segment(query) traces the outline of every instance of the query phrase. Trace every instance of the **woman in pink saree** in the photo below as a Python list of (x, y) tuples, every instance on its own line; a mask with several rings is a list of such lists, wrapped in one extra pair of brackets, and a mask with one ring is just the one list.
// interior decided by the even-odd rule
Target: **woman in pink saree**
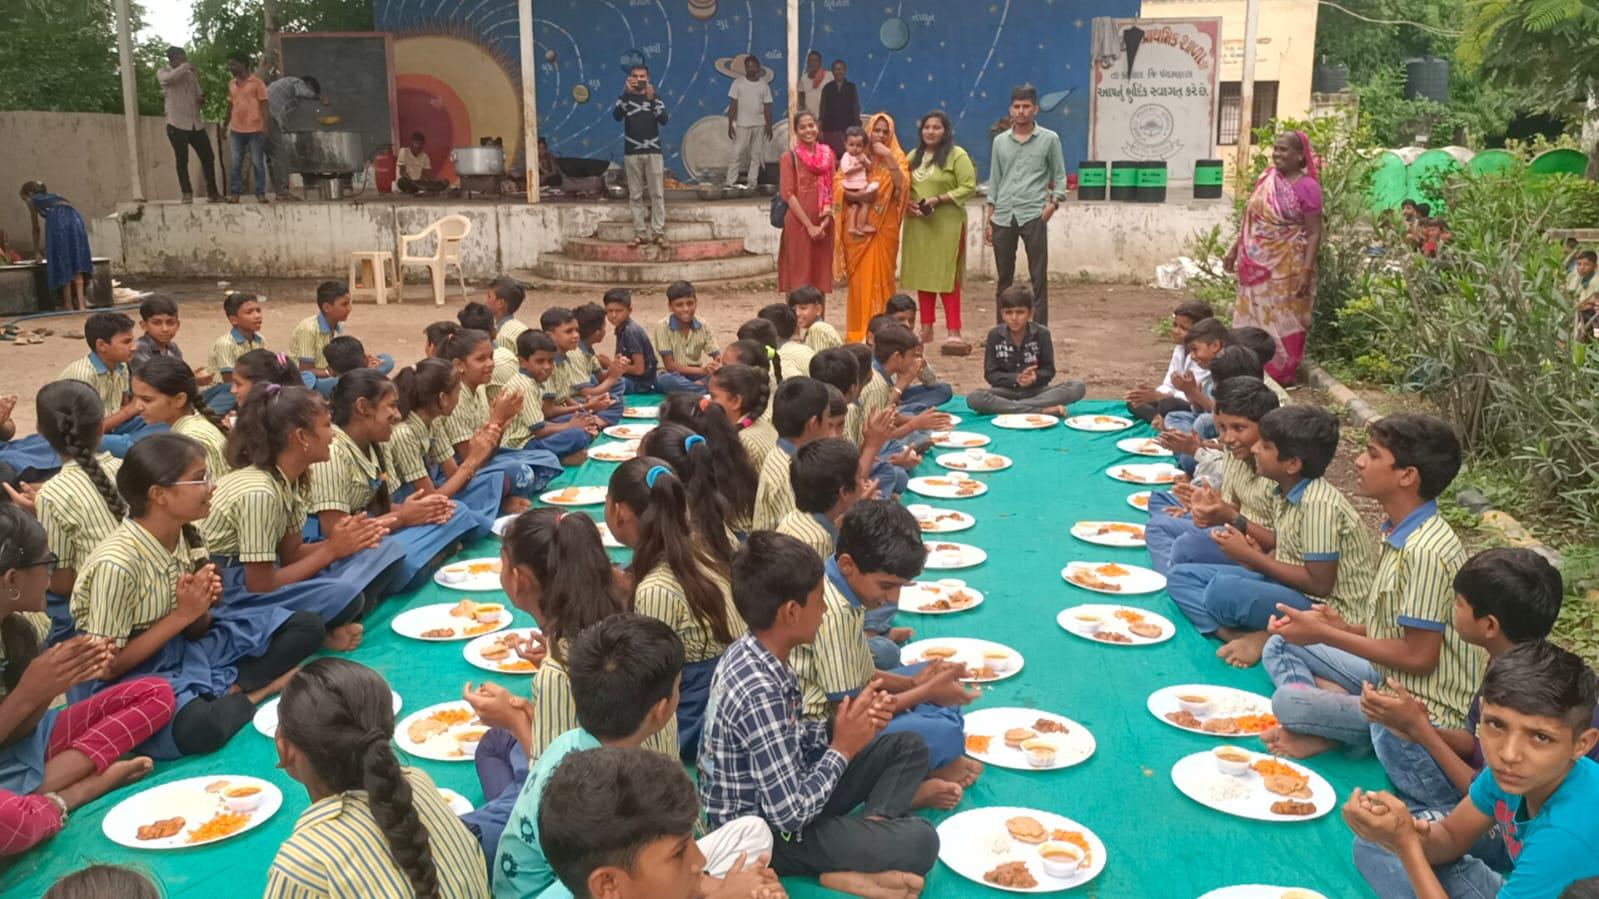
[(1322, 198), (1315, 155), (1305, 134), (1297, 131), (1277, 136), (1272, 152), (1272, 164), (1256, 183), (1245, 210), (1244, 222), (1237, 242), (1224, 258), (1224, 268), (1237, 272), (1239, 284), (1233, 327), (1256, 326), (1271, 333), (1278, 345), (1276, 354), (1265, 370), (1278, 383), (1292, 383), (1303, 358), (1315, 300), (1317, 256), (1322, 236)]

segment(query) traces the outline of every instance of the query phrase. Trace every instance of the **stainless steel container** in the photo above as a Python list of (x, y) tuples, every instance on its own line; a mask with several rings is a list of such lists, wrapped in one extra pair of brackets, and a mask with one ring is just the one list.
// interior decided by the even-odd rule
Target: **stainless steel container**
[(320, 130), (287, 132), (291, 171), (298, 173), (327, 174), (349, 174), (363, 170), (366, 161), (362, 133), (355, 131), (331, 131)]
[(457, 147), (451, 151), (451, 158), (458, 176), (504, 176), (504, 150), (499, 146)]
[(335, 201), (343, 199), (346, 194), (342, 180), (337, 177), (320, 179), (317, 183), (318, 194), (320, 199), (326, 201)]

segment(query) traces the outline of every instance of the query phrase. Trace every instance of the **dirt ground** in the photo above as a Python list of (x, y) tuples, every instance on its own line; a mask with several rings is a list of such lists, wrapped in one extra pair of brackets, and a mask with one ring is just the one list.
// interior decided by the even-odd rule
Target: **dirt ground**
[[(1085, 381), (1090, 399), (1119, 397), (1132, 385), (1159, 381), (1170, 353), (1169, 339), (1156, 334), (1157, 323), (1186, 296), (1149, 287), (1065, 282), (1051, 285), (1051, 319), (1059, 373)], [(20, 396), (14, 415), (20, 435), (33, 432), (35, 418), (32, 397), (67, 364), (87, 351), (82, 339), (63, 337), (67, 330), (82, 330), (83, 315), (67, 315), (25, 322), (24, 327), (52, 329), (55, 333), (38, 346), (0, 343), (0, 392)], [(406, 302), (381, 306), (360, 304), (345, 327), (372, 352), (388, 352), (402, 364), (418, 358), (423, 350), (422, 327), (434, 321), (453, 317), (463, 304), (457, 295), (441, 308), (428, 301), (425, 287), (408, 285)], [(217, 281), (162, 281), (130, 279), (125, 286), (163, 293), (181, 302), (183, 326), (177, 341), (192, 365), (203, 365), (211, 344), (229, 328), (219, 306), (222, 288)], [(314, 313), (315, 282), (304, 280), (254, 280), (231, 282), (229, 287), (266, 295), (264, 333), (270, 347), (284, 350), (295, 323)], [(962, 394), (983, 384), (981, 340), (995, 318), (991, 281), (970, 284), (965, 303), (966, 336), (977, 348), (967, 357), (932, 356), (936, 372)], [(699, 291), (701, 315), (725, 341), (763, 305), (780, 300), (773, 284), (703, 286)], [(535, 324), (540, 310), (552, 305), (575, 305), (600, 299), (602, 289), (535, 284), (519, 316)], [(634, 291), (634, 316), (649, 328), (666, 314), (664, 288), (654, 287)], [(842, 321), (842, 307), (831, 310), (829, 320)], [(483, 287), (473, 285), (473, 298), (480, 298)], [(939, 324), (935, 339), (942, 340), (945, 332)]]

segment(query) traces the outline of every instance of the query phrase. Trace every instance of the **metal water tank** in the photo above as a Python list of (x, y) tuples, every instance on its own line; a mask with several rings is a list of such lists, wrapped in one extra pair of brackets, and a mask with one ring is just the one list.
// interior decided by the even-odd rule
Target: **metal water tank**
[(1449, 60), (1435, 57), (1409, 59), (1405, 61), (1406, 80), (1404, 90), (1405, 100), (1428, 99), (1441, 104), (1447, 104), (1449, 100), (1449, 81), (1450, 65)]
[(1347, 89), (1349, 70), (1347, 65), (1322, 62), (1314, 67), (1313, 74), (1312, 91), (1319, 93), (1337, 93)]

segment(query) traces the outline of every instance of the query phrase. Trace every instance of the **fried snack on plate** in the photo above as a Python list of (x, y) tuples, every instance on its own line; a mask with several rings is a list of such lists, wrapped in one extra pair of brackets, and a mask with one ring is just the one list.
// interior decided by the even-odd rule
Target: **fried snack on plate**
[(452, 637), (456, 634), (454, 628), (450, 627), (442, 627), (427, 630), (420, 633), (419, 636), (423, 638), (438, 639)]
[(1207, 733), (1232, 735), (1240, 732), (1236, 719), (1229, 717), (1220, 717), (1207, 720), (1201, 725), (1201, 729)]
[(1283, 800), (1272, 803), (1269, 810), (1275, 814), (1291, 816), (1308, 816), (1316, 813), (1316, 806), (1311, 802), (1291, 800)]
[(1032, 725), (1033, 730), (1040, 734), (1057, 733), (1067, 733), (1069, 729), (1066, 725), (1053, 719), (1040, 717)]
[(1276, 795), (1284, 796), (1296, 799), (1308, 799), (1313, 795), (1308, 786), (1308, 781), (1304, 776), (1274, 775), (1263, 776), (1263, 785), (1267, 791)]
[(1185, 710), (1179, 710), (1181, 711), (1169, 712), (1163, 716), (1170, 722), (1180, 727), (1191, 729), (1196, 729), (1201, 726), (1198, 718), (1191, 713)]
[(1116, 584), (1102, 579), (1086, 568), (1078, 568), (1070, 571), (1067, 578), (1073, 583), (1086, 588), (1120, 593), (1121, 587)]
[(137, 827), (135, 838), (140, 841), (149, 841), (169, 838), (181, 831), (186, 824), (186, 820), (180, 816), (156, 821), (150, 824)]
[(472, 617), (478, 608), (479, 604), (472, 600), (463, 598), (454, 606), (449, 611), (450, 616), (455, 617)]
[(919, 607), (919, 611), (952, 611), (954, 608), (949, 600), (941, 598), (930, 603)]
[(1047, 836), (1047, 831), (1038, 820), (1030, 816), (1019, 816), (1008, 819), (1005, 824), (1008, 833), (1014, 838), (1022, 842), (1035, 844), (1044, 842)]
[(1038, 883), (1029, 870), (1025, 862), (1014, 861), (1001, 864), (983, 875), (985, 882), (999, 886), (1027, 889), (1038, 887)]
[(1008, 746), (1013, 747), (1020, 747), (1023, 742), (1038, 736), (1034, 730), (1029, 728), (1018, 727), (1009, 729), (1003, 734), (1004, 743)]
[(1129, 624), (1128, 630), (1135, 635), (1149, 639), (1158, 638), (1162, 633), (1162, 627), (1153, 623), (1142, 621), (1137, 621)]
[(501, 643), (497, 643), (484, 648), (479, 652), (482, 658), (489, 661), (497, 661), (508, 657), (511, 652), (511, 648)]
[(1104, 642), (1118, 644), (1129, 644), (1133, 642), (1129, 637), (1118, 632), (1112, 631), (1100, 630), (1091, 635), (1095, 639)]

